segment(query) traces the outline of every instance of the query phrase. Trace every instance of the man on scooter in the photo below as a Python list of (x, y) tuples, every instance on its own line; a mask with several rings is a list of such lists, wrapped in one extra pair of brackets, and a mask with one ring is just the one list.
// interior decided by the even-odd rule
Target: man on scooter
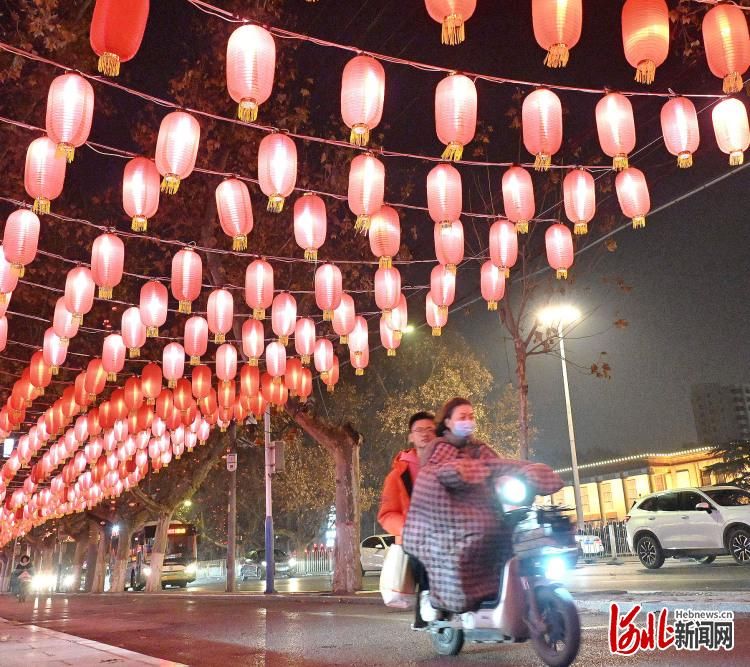
[(538, 495), (549, 495), (563, 487), (563, 481), (552, 469), (543, 464), (501, 458), (490, 447), (474, 438), (476, 424), (473, 407), (468, 400), (456, 397), (444, 405), (438, 418), (437, 437), (425, 454), (426, 460), (416, 481), (403, 534), (403, 549), (426, 567), (430, 585), (429, 596), (433, 608), (460, 613), (478, 608), (481, 602), (496, 598), (503, 564), (512, 554), (512, 529), (503, 523), (492, 481), (504, 474), (522, 476)]

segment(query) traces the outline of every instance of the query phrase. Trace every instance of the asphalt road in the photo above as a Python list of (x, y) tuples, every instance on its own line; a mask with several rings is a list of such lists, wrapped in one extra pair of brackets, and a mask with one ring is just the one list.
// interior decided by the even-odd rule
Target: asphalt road
[[(439, 659), (433, 651), (428, 636), (409, 630), (411, 614), (389, 610), (380, 605), (325, 602), (306, 600), (267, 600), (254, 596), (86, 595), (66, 596), (60, 595), (20, 604), (8, 596), (0, 596), (0, 617), (21, 623), (31, 623), (85, 638), (198, 667), (221, 665), (320, 667), (332, 665), (409, 667), (416, 666), (512, 665), (519, 667), (539, 665), (530, 644), (506, 645), (467, 645), (461, 655), (453, 659)], [(583, 614), (583, 643), (577, 664), (602, 666), (693, 665), (730, 667), (750, 664), (750, 618), (737, 618), (735, 628), (736, 646), (732, 652), (678, 652), (672, 649), (656, 654), (647, 652), (631, 657), (610, 656), (607, 641), (607, 616)]]

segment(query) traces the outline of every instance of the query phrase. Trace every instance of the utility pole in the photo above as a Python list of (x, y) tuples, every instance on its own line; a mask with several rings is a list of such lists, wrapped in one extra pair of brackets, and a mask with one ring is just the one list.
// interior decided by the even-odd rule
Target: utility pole
[(230, 438), (230, 444), (227, 456), (227, 469), (229, 473), (228, 508), (227, 556), (227, 569), (226, 592), (236, 592), (236, 576), (235, 567), (236, 545), (236, 491), (237, 469), (236, 424), (233, 420), (229, 430)]
[(265, 532), (266, 589), (265, 594), (274, 594), (274, 581), (275, 573), (274, 550), (275, 543), (274, 536), (272, 508), (272, 477), (274, 469), (274, 450), (271, 439), (270, 405), (265, 410), (264, 421), (265, 478), (266, 509)]

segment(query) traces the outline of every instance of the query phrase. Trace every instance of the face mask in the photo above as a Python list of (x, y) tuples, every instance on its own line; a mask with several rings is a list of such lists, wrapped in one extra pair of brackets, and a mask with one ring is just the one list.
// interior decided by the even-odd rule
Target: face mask
[(472, 420), (468, 420), (464, 421), (457, 421), (453, 422), (453, 426), (451, 430), (456, 436), (463, 438), (467, 437), (473, 434), (476, 429), (476, 422)]

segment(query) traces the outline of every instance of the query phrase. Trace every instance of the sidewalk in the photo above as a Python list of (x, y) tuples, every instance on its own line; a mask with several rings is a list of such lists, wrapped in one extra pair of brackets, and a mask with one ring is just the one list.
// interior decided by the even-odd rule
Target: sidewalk
[(120, 648), (77, 637), (34, 625), (21, 625), (0, 618), (0, 663), (4, 667), (68, 666), (87, 667), (96, 665), (181, 667), (186, 667), (178, 663), (154, 658)]

